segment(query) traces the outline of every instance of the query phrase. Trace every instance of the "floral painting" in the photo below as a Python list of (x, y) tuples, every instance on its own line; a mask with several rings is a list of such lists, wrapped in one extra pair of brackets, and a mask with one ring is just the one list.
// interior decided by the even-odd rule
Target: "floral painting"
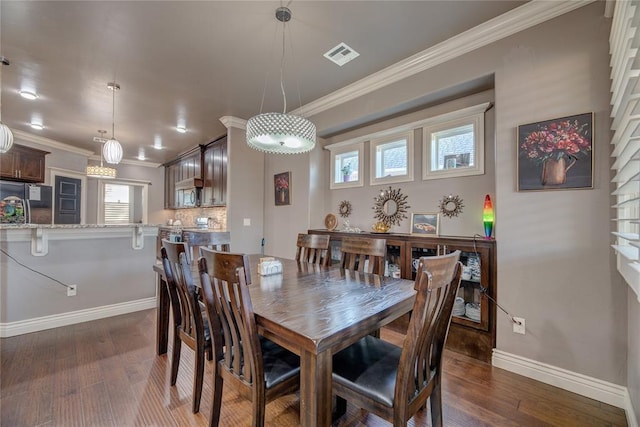
[(291, 187), (291, 172), (282, 172), (274, 175), (275, 201), (275, 206), (290, 205), (291, 203), (291, 199), (290, 195)]
[(593, 112), (576, 115), (524, 125), (518, 126), (518, 191), (535, 190), (593, 188)]

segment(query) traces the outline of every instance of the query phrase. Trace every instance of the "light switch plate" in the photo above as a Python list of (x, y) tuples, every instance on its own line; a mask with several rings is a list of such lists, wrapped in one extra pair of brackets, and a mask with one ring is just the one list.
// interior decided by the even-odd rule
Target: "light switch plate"
[(243, 225), (246, 226), (250, 226), (251, 224), (251, 219), (249, 218), (244, 218), (243, 221)]

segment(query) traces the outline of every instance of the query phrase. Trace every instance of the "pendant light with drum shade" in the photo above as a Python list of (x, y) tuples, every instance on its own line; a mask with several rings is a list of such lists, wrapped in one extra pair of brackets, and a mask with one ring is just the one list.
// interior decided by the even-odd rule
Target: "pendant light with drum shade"
[(107, 83), (107, 87), (113, 92), (112, 101), (112, 135), (110, 139), (106, 141), (102, 149), (102, 153), (106, 162), (110, 164), (118, 164), (122, 160), (123, 154), (123, 150), (121, 145), (115, 137), (115, 92), (121, 88), (115, 81)]
[(88, 165), (86, 168), (86, 175), (89, 177), (105, 179), (112, 179), (116, 178), (116, 169), (114, 168), (104, 166), (103, 163), (102, 151), (103, 151), (106, 139), (104, 138), (104, 134), (106, 134), (107, 130), (97, 130), (101, 134), (101, 138), (94, 138), (94, 140), (101, 142), (102, 148), (100, 151), (100, 165)]
[[(0, 154), (6, 153), (13, 145), (13, 134), (9, 127), (1, 122), (1, 91), (0, 93)], [(8, 66), (11, 63), (4, 56), (0, 56), (0, 83), (1, 81), (1, 67), (4, 65)], [(0, 85), (0, 92), (1, 90), (1, 83)]]
[(282, 53), (280, 71), (280, 87), (282, 92), (284, 105), (283, 113), (261, 113), (250, 118), (246, 125), (246, 140), (248, 145), (253, 148), (267, 153), (284, 154), (296, 154), (309, 152), (315, 147), (316, 139), (316, 127), (312, 122), (301, 116), (286, 113), (286, 98), (283, 80), (283, 71), (285, 48), (285, 23), (289, 21), (292, 15), (290, 9), (286, 7), (278, 7), (275, 14), (277, 20), (283, 23), (282, 46)]

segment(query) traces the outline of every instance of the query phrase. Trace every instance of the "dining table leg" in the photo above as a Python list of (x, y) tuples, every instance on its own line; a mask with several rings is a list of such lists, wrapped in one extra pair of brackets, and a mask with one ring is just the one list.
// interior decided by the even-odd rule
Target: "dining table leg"
[(161, 273), (156, 272), (157, 302), (157, 318), (156, 327), (157, 325), (156, 337), (157, 355), (162, 355), (167, 353), (168, 334), (169, 322), (169, 315), (170, 303), (167, 285)]
[(300, 421), (302, 426), (309, 427), (325, 427), (331, 425), (332, 399), (331, 383), (332, 363), (332, 355), (331, 351), (325, 351), (317, 354), (307, 351), (303, 351), (300, 358), (301, 368), (301, 377), (300, 392), (301, 410)]

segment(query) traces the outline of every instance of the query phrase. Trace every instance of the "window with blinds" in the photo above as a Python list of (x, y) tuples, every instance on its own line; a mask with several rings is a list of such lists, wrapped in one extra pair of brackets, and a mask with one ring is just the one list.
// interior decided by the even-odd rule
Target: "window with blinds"
[(614, 229), (615, 243), (613, 247), (617, 255), (617, 268), (629, 285), (634, 290), (640, 302), (640, 103), (640, 58), (637, 53), (640, 46), (640, 0), (614, 2), (615, 6), (610, 37), (612, 110), (611, 109), (613, 135), (612, 140), (613, 150), (611, 155), (614, 160), (612, 167), (616, 173), (612, 181), (615, 185), (614, 198)]
[(104, 185), (104, 224), (125, 224), (132, 223), (130, 197), (131, 189), (129, 185), (106, 183)]

